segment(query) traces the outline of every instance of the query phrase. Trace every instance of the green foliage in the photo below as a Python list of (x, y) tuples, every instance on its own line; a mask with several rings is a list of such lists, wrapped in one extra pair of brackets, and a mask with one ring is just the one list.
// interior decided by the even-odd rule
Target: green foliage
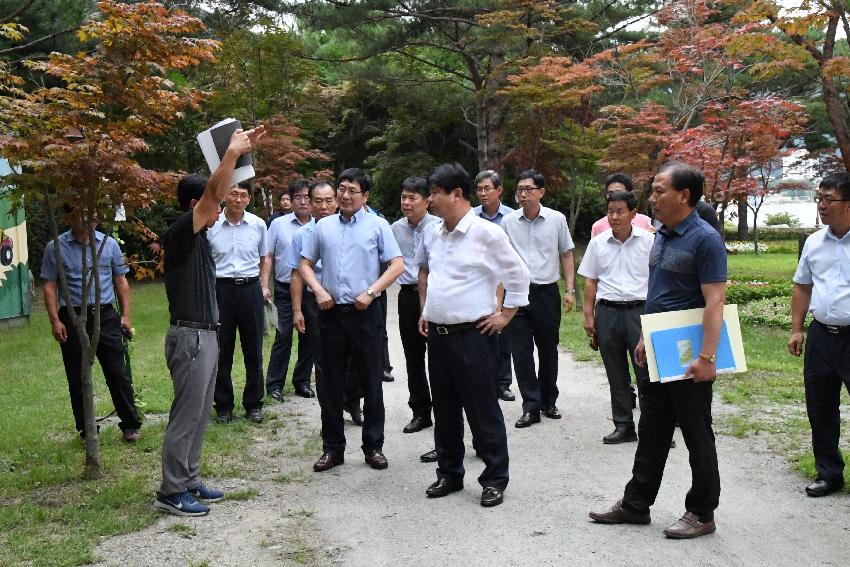
[(770, 298), (786, 296), (790, 297), (793, 285), (790, 281), (785, 282), (769, 283), (762, 285), (754, 285), (750, 283), (738, 283), (728, 286), (726, 292), (726, 304), (743, 304), (758, 300)]
[(798, 217), (788, 212), (781, 212), (779, 213), (768, 214), (766, 219), (765, 224), (769, 226), (778, 225), (786, 225), (792, 228), (796, 228), (800, 226), (800, 221)]
[(753, 325), (758, 325), (768, 327), (776, 327), (790, 332), (791, 326), (791, 300), (790, 296), (777, 296), (753, 301), (744, 305), (739, 307), (739, 315), (742, 323)]

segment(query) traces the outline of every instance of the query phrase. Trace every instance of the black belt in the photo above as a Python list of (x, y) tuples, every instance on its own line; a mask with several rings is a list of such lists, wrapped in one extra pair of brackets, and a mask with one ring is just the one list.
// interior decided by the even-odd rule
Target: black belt
[(218, 323), (203, 323), (191, 321), (181, 320), (171, 320), (171, 325), (179, 327), (191, 328), (196, 329), (210, 331), (217, 331), (221, 325)]
[(614, 308), (619, 308), (624, 309), (642, 306), (646, 305), (644, 300), (624, 301), (616, 301), (604, 299), (599, 299), (596, 303), (603, 305)]
[(246, 285), (254, 283), (259, 281), (259, 276), (255, 276), (251, 277), (224, 278), (216, 278), (217, 282), (227, 283), (235, 285)]
[(827, 325), (815, 319), (812, 321), (831, 334), (840, 335), (850, 334), (850, 326)]
[(553, 283), (541, 284), (530, 283), (529, 286), (530, 289), (534, 289), (545, 288), (550, 287), (554, 285), (557, 285), (557, 282), (551, 282)]
[(354, 304), (335, 304), (331, 309), (345, 313), (349, 313), (355, 311), (355, 307)]
[[(113, 309), (113, 303), (107, 303), (100, 306), (100, 310), (104, 310)], [(87, 307), (88, 311), (93, 311), (96, 307), (93, 305), (88, 305)], [(74, 310), (78, 312), (83, 308), (80, 306), (74, 306)], [(60, 310), (64, 309), (67, 310), (67, 306), (60, 306)]]
[(400, 284), (400, 287), (401, 291), (418, 291), (418, 284)]
[(290, 282), (284, 282), (279, 280), (275, 280), (277, 285), (281, 286), (284, 288), (290, 288)]
[(466, 322), (468, 323), (450, 324), (444, 324), (442, 325), (433, 323), (429, 323), (430, 327), (435, 330), (438, 335), (448, 335), (462, 332), (474, 329), (477, 327), (478, 322)]

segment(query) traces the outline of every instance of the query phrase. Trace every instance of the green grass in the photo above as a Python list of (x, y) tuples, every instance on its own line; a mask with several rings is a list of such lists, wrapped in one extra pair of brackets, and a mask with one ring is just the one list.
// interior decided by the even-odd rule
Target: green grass
[[(133, 285), (133, 323), (136, 333), (132, 354), (133, 377), (136, 393), (149, 417), (142, 426), (142, 439), (134, 445), (124, 443), (116, 426), (103, 426), (100, 437), (103, 477), (95, 481), (81, 481), (84, 451), (74, 427), (60, 350), (52, 337), (45, 312), (38, 306), (28, 326), (1, 331), (0, 353), (7, 366), (0, 376), (0, 497), (0, 565), (26, 564), (39, 566), (78, 565), (93, 561), (92, 551), (100, 537), (140, 530), (159, 518), (151, 506), (159, 480), (162, 437), (172, 395), (171, 381), (164, 359), (163, 344), (168, 318), (163, 285), (159, 284)], [(201, 474), (210, 479), (242, 476), (254, 464), (250, 449), (258, 430), (279, 427), (272, 405), (265, 423), (259, 426), (241, 418), (229, 426), (210, 425), (206, 436)], [(104, 416), (112, 411), (112, 402), (97, 363), (94, 376), (97, 416)], [(238, 393), (244, 384), (244, 366), (239, 348), (234, 359), (234, 387)], [(245, 491), (237, 496), (248, 498), (255, 495)]]
[[(811, 431), (807, 419), (802, 375), (803, 367), (802, 359), (788, 354), (787, 347), (789, 331), (780, 328), (748, 324), (742, 320), (742, 329), (748, 368), (747, 373), (721, 376), (716, 382), (715, 393), (722, 401), (735, 407), (735, 413), (718, 419), (718, 431), (738, 436), (766, 436), (768, 445), (781, 453), (805, 475), (812, 478), (816, 476), (810, 442)], [(729, 255), (729, 278), (738, 281), (789, 281), (795, 272), (797, 263), (796, 246), (794, 241), (794, 253), (783, 252), (759, 255), (749, 254)], [(583, 328), (583, 316), (579, 311), (563, 315), (560, 335), (561, 343), (577, 360), (601, 362), (599, 354), (590, 349)], [(850, 461), (850, 415), (845, 411), (843, 416), (841, 445), (845, 460)], [(846, 407), (850, 402), (846, 390), (842, 390), (842, 404)], [(845, 480), (850, 492), (850, 469), (845, 469)], [(583, 278), (577, 277), (577, 288), (583, 287)]]

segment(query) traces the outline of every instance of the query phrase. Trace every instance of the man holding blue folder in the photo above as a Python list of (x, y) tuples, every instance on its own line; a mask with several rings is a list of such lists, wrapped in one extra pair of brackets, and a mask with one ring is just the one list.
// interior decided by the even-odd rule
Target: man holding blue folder
[[(649, 261), (649, 280), (645, 314), (700, 308), (704, 308), (702, 346), (699, 356), (685, 371), (686, 379), (667, 383), (651, 382), (639, 390), (641, 416), (638, 427), (638, 443), (631, 479), (626, 486), (623, 497), (608, 512), (591, 512), (590, 517), (596, 522), (606, 524), (650, 524), (650, 509), (659, 490), (675, 426), (679, 425), (687, 447), (692, 474), (692, 485), (685, 498), (686, 511), (682, 518), (664, 530), (666, 537), (686, 540), (715, 532), (714, 511), (719, 504), (720, 484), (711, 412), (712, 384), (716, 376), (716, 353), (722, 327), (727, 275), (726, 251), (719, 234), (696, 214), (695, 207), (702, 195), (704, 180), (702, 172), (684, 163), (675, 161), (662, 164), (653, 182), (650, 201), (655, 217), (663, 224), (656, 234)], [(635, 359), (638, 364), (646, 364), (646, 354), (642, 338), (635, 349)]]

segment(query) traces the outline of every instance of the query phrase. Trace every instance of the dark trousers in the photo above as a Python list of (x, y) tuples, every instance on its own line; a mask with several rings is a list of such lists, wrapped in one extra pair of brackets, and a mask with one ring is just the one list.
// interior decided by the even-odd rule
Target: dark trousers
[[(274, 294), (275, 302), (278, 313), (278, 329), (276, 329), (275, 338), (271, 349), (266, 379), (266, 392), (282, 390), (285, 384), (291, 355), (293, 332), (293, 313), (290, 290), (290, 284), (276, 281)], [(303, 341), (299, 339), (296, 364), (293, 373), (293, 385), (309, 386), (312, 369), (313, 359), (308, 341)], [(302, 312), (304, 303), (303, 299), (308, 295), (305, 288), (302, 300)]]
[(644, 309), (642, 305), (627, 307), (608, 306), (598, 303), (595, 308), (595, 324), (599, 350), (606, 372), (609, 384), (613, 420), (615, 424), (633, 424), (632, 403), (633, 393), (629, 368), (630, 360), (635, 373), (636, 381), (639, 385), (649, 380), (647, 367), (634, 364), (634, 350), (641, 336), (640, 316)]
[(426, 339), (418, 332), (418, 324), (421, 314), (417, 285), (401, 286), (398, 296), (398, 309), (399, 331), (405, 358), (408, 379), (409, 399), (408, 405), (412, 409), (414, 416), (430, 417), (432, 402), (425, 367)]
[[(560, 294), (557, 283), (543, 285), (532, 285), (529, 291), (529, 304), (518, 309), (509, 326), (510, 342), (517, 382), (523, 399), (523, 412), (536, 412), (541, 409), (555, 406), (559, 391), (556, 384), (558, 372), (558, 354), (559, 330), (561, 317)], [(539, 366), (536, 373), (533, 352), (535, 343), (537, 347)]]
[(639, 391), (641, 413), (638, 429), (639, 439), (634, 461), (632, 478), (626, 486), (623, 501), (624, 508), (636, 513), (646, 513), (655, 501), (661, 482), (675, 426), (679, 426), (689, 453), (692, 483), (685, 500), (686, 510), (695, 514), (703, 521), (713, 520), (713, 512), (719, 504), (720, 482), (711, 411), (712, 391), (712, 382), (695, 383), (690, 379), (666, 383), (648, 382), (640, 384)]
[(219, 348), (219, 359), (214, 398), (214, 407), (217, 413), (232, 412), (235, 405), (231, 371), (237, 331), (238, 331), (246, 372), (246, 380), (242, 401), (245, 411), (263, 407), (263, 381), (262, 356), (264, 321), (262, 290), (259, 281), (244, 285), (237, 285), (231, 282), (218, 280), (216, 284), (216, 291), (220, 317), (220, 328), (218, 332)]
[(510, 387), (512, 380), (511, 357), (511, 338), (509, 332), (505, 332), (496, 335), (498, 364), (497, 369), (497, 380), (500, 387), (503, 388)]
[(382, 310), (382, 319), (383, 323), (382, 340), (383, 356), (382, 360), (383, 364), (382, 371), (391, 372), (393, 368), (390, 359), (388, 344), (387, 322), (388, 310), (388, 301), (386, 292), (382, 292), (378, 298), (378, 302)]
[(384, 409), (382, 387), (382, 369), (381, 350), (383, 327), (381, 310), (378, 302), (373, 302), (365, 311), (356, 310), (352, 305), (337, 305), (326, 311), (320, 311), (321, 353), (322, 376), (316, 380), (317, 392), (321, 410), (323, 447), (325, 451), (343, 452), (346, 444), (343, 415), (348, 375), (348, 360), (350, 357), (360, 387), (364, 395), (364, 425), (362, 429), (362, 447), (365, 453), (372, 449), (382, 450), (384, 439)]
[(839, 403), (842, 383), (850, 393), (850, 334), (838, 335), (831, 333), (817, 322), (812, 322), (808, 331), (804, 357), (804, 380), (807, 412), (812, 431), (812, 444), (818, 478), (831, 483), (843, 483), (844, 461), (838, 447), (840, 428)]
[(309, 368), (306, 381), (302, 382), (296, 379), (299, 369), (299, 365), (302, 361), (301, 346), (302, 341), (308, 348), (308, 352), (304, 354), (303, 359), (305, 360), (309, 359), (309, 364), (315, 368), (315, 372), (318, 379), (322, 371), (319, 363), (321, 352), (320, 311), (313, 293), (305, 291), (302, 300), (302, 311), (305, 321), (306, 332), (299, 337), (299, 348), (298, 359), (293, 376), (293, 380), (294, 384), (303, 383), (308, 386), (310, 382)]
[[(101, 324), (99, 341), (96, 350), (96, 355), (102, 369), (116, 412), (120, 419), (119, 427), (123, 430), (139, 428), (141, 424), (135, 404), (133, 385), (125, 363), (119, 315), (110, 304), (101, 308)], [(67, 341), (60, 344), (76, 428), (78, 432), (84, 431), (84, 418), (82, 384), (82, 356), (78, 334), (65, 307), (61, 307), (58, 313), (61, 322), (65, 325), (67, 332)], [(91, 334), (94, 315), (94, 310), (89, 308), (86, 331)]]
[(477, 480), (483, 486), (504, 490), (509, 480), (508, 468), (509, 460), (505, 425), (498, 399), (497, 366), (497, 348), (495, 336), (487, 336), (474, 329), (441, 336), (431, 323), (427, 343), (428, 364), (433, 400), (434, 422), (434, 437), (438, 460), (437, 477), (463, 479), (464, 435), (463, 413), (465, 412), (473, 437), (473, 444), (486, 467)]

